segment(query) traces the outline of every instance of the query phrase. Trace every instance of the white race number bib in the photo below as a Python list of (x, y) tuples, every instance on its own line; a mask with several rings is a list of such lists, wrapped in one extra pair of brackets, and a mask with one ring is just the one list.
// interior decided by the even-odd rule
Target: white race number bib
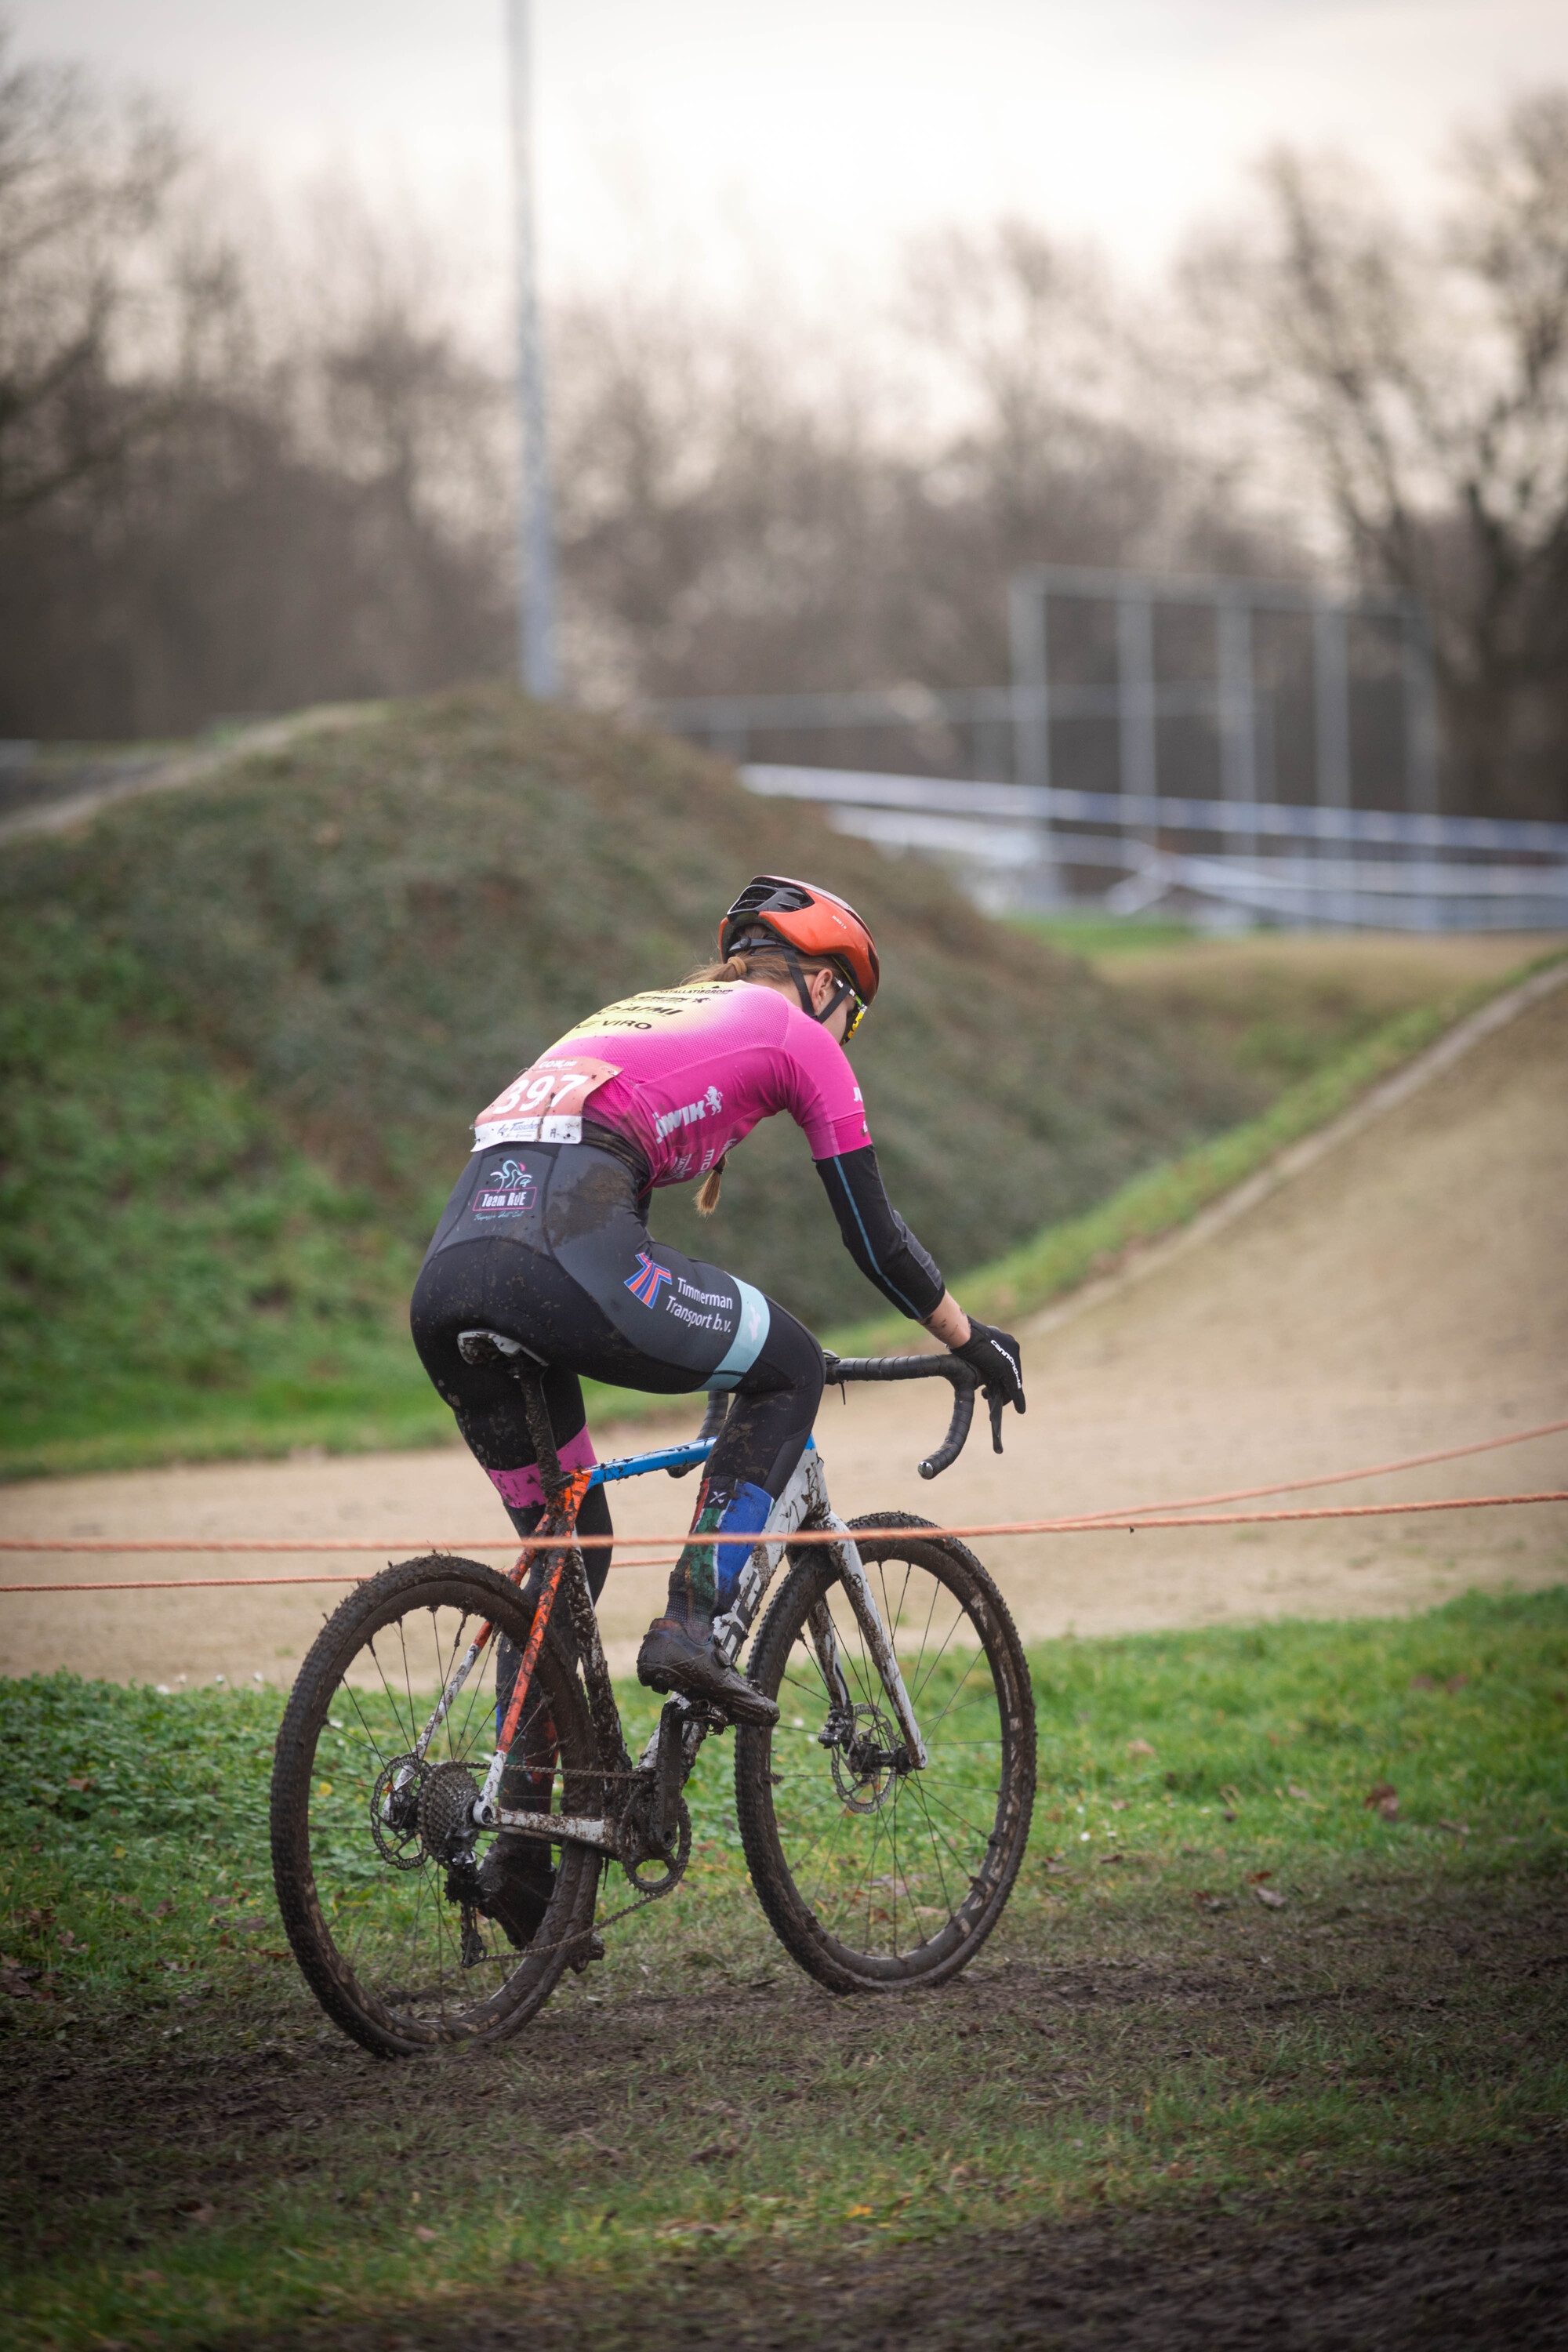
[(474, 1123), (476, 1148), (482, 1150), (515, 1142), (581, 1142), (583, 1106), (596, 1089), (619, 1074), (618, 1066), (586, 1056), (547, 1056), (525, 1070), (483, 1110)]

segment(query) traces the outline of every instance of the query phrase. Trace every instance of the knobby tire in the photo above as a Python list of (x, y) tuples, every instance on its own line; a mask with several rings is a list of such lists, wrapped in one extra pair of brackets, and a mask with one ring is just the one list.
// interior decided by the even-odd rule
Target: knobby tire
[[(529, 1597), (493, 1570), (466, 1559), (433, 1555), (390, 1567), (348, 1596), (323, 1628), (299, 1672), (277, 1744), (271, 1798), (271, 1846), (277, 1895), (292, 1953), (325, 2012), (352, 2039), (380, 2056), (405, 2056), (446, 2043), (496, 2041), (514, 2032), (543, 2004), (569, 1962), (574, 1941), (591, 1930), (600, 1857), (587, 1846), (557, 1848), (554, 1892), (530, 1944), (517, 1950), (487, 1921), (484, 1978), (458, 1964), (457, 1907), (445, 1895), (445, 1866), (419, 1850), (396, 1871), (379, 1857), (364, 1791), (372, 1763), (393, 1754), (429, 1712), (439, 1686), (396, 1688), (382, 1655), (408, 1658), (411, 1634), (439, 1676), (437, 1627), (489, 1621), (521, 1652), (533, 1621)], [(579, 1681), (552, 1624), (542, 1646), (529, 1700), (548, 1710), (557, 1753), (553, 1808), (584, 1814), (602, 1808), (592, 1729)], [(495, 1638), (475, 1669), (479, 1680), (431, 1744), (430, 1758), (460, 1766), (479, 1781), (494, 1747)], [(395, 1921), (376, 1949), (354, 1950), (353, 1913), (378, 1906)], [(419, 1990), (398, 1992), (396, 1979), (412, 1972)]]
[(859, 1547), (931, 1756), (925, 1771), (869, 1773), (861, 1784), (817, 1740), (829, 1696), (806, 1633), (813, 1609), (828, 1601), (850, 1693), (872, 1727), (891, 1711), (850, 1612), (830, 1549), (801, 1548), (766, 1615), (747, 1664), (748, 1676), (781, 1706), (778, 1726), (736, 1732), (737, 1815), (753, 1885), (770, 1924), (801, 1968), (831, 1990), (848, 1994), (942, 1982), (972, 1961), (1002, 1914), (1026, 1847), (1036, 1782), (1035, 1718), (1026, 1660), (1005, 1603), (984, 1568), (960, 1541), (923, 1536), (931, 1522), (889, 1511), (851, 1524), (908, 1530)]

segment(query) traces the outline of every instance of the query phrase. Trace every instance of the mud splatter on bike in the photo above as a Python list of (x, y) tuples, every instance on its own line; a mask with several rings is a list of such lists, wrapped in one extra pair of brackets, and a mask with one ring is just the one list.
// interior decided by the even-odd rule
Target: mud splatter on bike
[[(696, 1467), (714, 1444), (729, 1400), (715, 1392), (698, 1440), (569, 1473), (559, 1467), (534, 1365), (500, 1334), (472, 1331), (464, 1346), (506, 1358), (522, 1390), (546, 1496), (546, 1514), (510, 1575), (438, 1553), (390, 1567), (358, 1589), (328, 1621), (299, 1673), (278, 1742), (272, 1790), (272, 1853), (279, 1902), (293, 1953), (327, 2014), (359, 2043), (386, 2056), (511, 2034), (537, 2011), (563, 1975), (603, 1954), (602, 1929), (679, 1885), (690, 1857), (691, 1824), (682, 1792), (704, 1738), (729, 1727), (721, 1715), (672, 1696), (638, 1758), (628, 1752), (576, 1535), (577, 1510), (592, 1484)], [(833, 1990), (868, 1992), (948, 1979), (973, 1958), (1003, 1911), (1026, 1845), (1035, 1785), (1035, 1726), (1027, 1667), (1006, 1606), (984, 1567), (963, 1544), (900, 1512), (844, 1523), (831, 1509), (821, 1455), (812, 1443), (752, 1552), (735, 1603), (716, 1631), (728, 1658), (737, 1661), (782, 1561), (789, 1564), (749, 1650), (748, 1677), (780, 1706), (776, 1726), (735, 1728), (736, 1813), (752, 1885), (769, 1922), (800, 1967)], [(932, 1477), (961, 1452), (973, 1417), (976, 1375), (954, 1356), (828, 1360), (829, 1382), (945, 1378), (955, 1391), (947, 1440), (920, 1468)], [(494, 1898), (498, 1842), (525, 1861), (535, 1900), (528, 1920)], [(595, 1918), (617, 1868), (628, 1899)], [(807, 1546), (791, 1538), (818, 1529), (838, 1540)]]

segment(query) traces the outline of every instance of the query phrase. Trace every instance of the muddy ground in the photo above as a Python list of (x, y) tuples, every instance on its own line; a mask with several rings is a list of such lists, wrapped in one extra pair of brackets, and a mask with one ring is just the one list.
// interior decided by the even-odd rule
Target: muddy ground
[(1568, 2293), (1568, 2151), (1558, 2140), (1389, 2180), (1345, 2179), (1331, 2193), (1237, 2197), (1215, 2210), (1084, 2216), (1047, 2227), (952, 2240), (858, 2262), (692, 2264), (620, 2291), (600, 2289), (591, 2307), (563, 2306), (535, 2282), (522, 2282), (527, 2315), (507, 2312), (502, 2298), (443, 2322), (386, 2315), (357, 2326), (330, 2325), (315, 2340), (345, 2352), (509, 2352), (582, 2346), (615, 2352), (649, 2345), (745, 2346), (769, 2352), (852, 2342), (865, 2352), (957, 2352), (957, 2347), (1071, 2347), (1071, 2352), (1226, 2352), (1232, 2347), (1456, 2347), (1456, 2352), (1563, 2345)]
[[(826, 1400), (817, 1429), (837, 1504), (847, 1515), (895, 1507), (956, 1524), (1054, 1516), (1314, 1475), (1529, 1428), (1568, 1414), (1568, 988), (1562, 989), (1200, 1248), (1027, 1341), (1028, 1416), (1009, 1420), (1002, 1461), (981, 1434), (937, 1485), (914, 1475), (945, 1416), (942, 1388), (855, 1390)], [(997, 1539), (979, 1544), (1027, 1637), (1274, 1616), (1387, 1613), (1431, 1604), (1467, 1588), (1550, 1583), (1568, 1571), (1563, 1507), (1309, 1526)], [(457, 1448), (397, 1454), (199, 1466), (32, 1484), (0, 1492), (0, 1531), (12, 1535), (384, 1536), (387, 1556), (506, 1536), (506, 1520), (484, 1476)], [(289, 1678), (338, 1591), (311, 1587), (193, 1594), (6, 1598), (0, 1630), (6, 1671), (68, 1667), (120, 1679)], [(1352, 1489), (1342, 1499), (1364, 1501), (1568, 1486), (1568, 1434)], [(165, 1560), (14, 1559), (9, 1576), (48, 1579), (352, 1570), (324, 1556), (265, 1563), (216, 1553)], [(664, 1589), (663, 1569), (617, 1567), (602, 1610), (615, 1663), (625, 1669)], [(615, 1490), (616, 1523), (626, 1531), (674, 1532), (685, 1522), (692, 1488), (658, 1475)], [(693, 1430), (690, 1410), (664, 1422), (598, 1432), (601, 1453), (632, 1450)]]
[[(7, 2050), (5, 2233), (16, 2254), (80, 2248), (129, 2269), (172, 2228), (241, 2225), (280, 2179), (327, 2203), (374, 2197), (378, 2227), (416, 2179), (433, 2230), (431, 2294), (366, 2316), (321, 2307), (284, 2335), (246, 2334), (245, 2346), (448, 2352), (673, 2345), (1083, 2347), (1558, 2347), (1568, 2343), (1568, 2157), (1543, 2083), (1563, 2053), (1568, 1935), (1560, 1886), (1521, 1881), (1349, 1894), (1314, 1927), (1270, 1927), (1267, 1914), (1064, 1924), (1061, 1944), (978, 1966), (948, 1989), (870, 2003), (831, 2000), (784, 1967), (766, 1986), (719, 1979), (593, 2007), (593, 1979), (571, 1980), (513, 2048), (398, 2068), (377, 2065), (321, 2024), (286, 1962), (259, 1960), (241, 2012), (162, 1990), (133, 2019)], [(826, 1404), (819, 1432), (840, 1508), (907, 1507), (956, 1520), (1043, 1515), (1299, 1476), (1523, 1428), (1568, 1413), (1568, 989), (1211, 1242), (1030, 1343), (1030, 1410), (1000, 1464), (977, 1444), (939, 1487), (921, 1487), (911, 1465), (931, 1437), (922, 1391), (866, 1391)], [(810, 2242), (690, 2234), (606, 2262), (589, 2290), (523, 2263), (479, 2290), (437, 2280), (442, 2222), (500, 2162), (510, 2178), (597, 2149), (582, 2191), (605, 2203), (639, 2165), (696, 2168), (719, 2109), (763, 2133), (855, 2097), (847, 2060), (877, 2051), (917, 2083), (933, 2152), (961, 2142), (976, 2072), (1033, 2108), (1102, 2125), (1156, 2083), (1289, 2102), (1328, 2076), (1352, 2084), (1373, 2122), (1349, 2139), (1240, 2177), (1176, 2166), (1154, 2192), (1111, 2190), (1024, 2221), (1004, 2189), (979, 2211), (952, 2176), (952, 2221)], [(1309, 1528), (1079, 1537), (982, 1545), (1027, 1633), (1411, 1610), (1470, 1587), (1555, 1582), (1568, 1567), (1562, 1507)], [(384, 1534), (395, 1551), (501, 1529), (486, 1482), (458, 1452), (172, 1470), (13, 1488), (0, 1501), (7, 1533)], [(5, 1664), (166, 1681), (218, 1673), (287, 1680), (327, 1600), (321, 1591), (5, 1601)], [(1563, 1436), (1353, 1491), (1358, 1498), (1568, 1484)], [(616, 1571), (605, 1613), (623, 1660), (663, 1582), (648, 1569)], [(657, 1478), (616, 1496), (624, 1527), (675, 1529), (691, 1490)], [(1450, 2095), (1440, 2115), (1419, 2099), (1438, 2080)], [(222, 1571), (218, 1554), (178, 1572)]]
[[(515, 2044), (397, 2066), (370, 2059), (319, 2023), (297, 1988), (260, 1965), (249, 2004), (156, 1994), (130, 2025), (11, 2049), (4, 2108), (10, 2175), (3, 2239), (17, 2255), (82, 2246), (131, 2273), (172, 2231), (243, 2226), (287, 2179), (352, 2235), (361, 2212), (376, 2236), (404, 2221), (429, 2243), (429, 2292), (396, 2309), (321, 2305), (283, 2333), (212, 2334), (203, 2344), (460, 2352), (677, 2345), (1069, 2347), (1561, 2346), (1568, 2306), (1568, 2155), (1547, 2096), (1532, 2119), (1529, 2086), (1562, 2060), (1568, 1948), (1561, 1885), (1532, 1876), (1486, 1885), (1345, 1882), (1310, 1927), (1280, 1931), (1265, 1916), (1081, 1918), (1061, 1924), (1058, 1958), (986, 1961), (944, 1989), (865, 2001), (834, 2000), (791, 1972), (593, 2006), (590, 1979), (569, 1983)], [(874, 2151), (883, 2101), (910, 2172), (960, 2140), (977, 2069), (1051, 2129), (1089, 2130), (1185, 2085), (1200, 2141), (1224, 2142), (1226, 2099), (1307, 2100), (1322, 2078), (1343, 2082), (1359, 2098), (1364, 2127), (1334, 2147), (1321, 2116), (1251, 2168), (1177, 2161), (1143, 2193), (1093, 2179), (1054, 2213), (1014, 2218), (1005, 2180), (982, 2210), (939, 2159), (937, 2189), (954, 2207), (901, 2229), (895, 2212), (778, 2240), (694, 2223), (689, 2233), (611, 2245), (610, 2258), (564, 2274), (525, 2258), (479, 2287), (451, 2278), (447, 2232), (494, 2184), (577, 2165), (577, 2195), (611, 2212), (643, 2168), (688, 2177), (699, 2210), (716, 2184), (713, 2117), (740, 2118), (721, 2157), (744, 2203), (751, 2133), (810, 2144), (825, 2125)], [(1436, 2114), (1421, 2087), (1441, 2074), (1454, 2097)]]

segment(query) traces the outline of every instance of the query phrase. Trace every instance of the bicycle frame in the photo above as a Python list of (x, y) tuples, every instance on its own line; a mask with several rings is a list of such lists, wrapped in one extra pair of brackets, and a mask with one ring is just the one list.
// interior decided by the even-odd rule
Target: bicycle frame
[[(567, 1815), (503, 1808), (498, 1797), (541, 1645), (563, 1589), (583, 1669), (604, 1769), (624, 1780), (632, 1773), (581, 1549), (573, 1540), (583, 1499), (592, 1486), (662, 1470), (680, 1472), (706, 1459), (717, 1439), (709, 1438), (594, 1465), (571, 1476), (509, 1573), (515, 1583), (530, 1571), (536, 1589), (534, 1622), (472, 1818), (477, 1830), (504, 1830), (548, 1843), (573, 1842), (618, 1858), (623, 1844), (617, 1814)], [(714, 1625), (715, 1645), (727, 1663), (733, 1664), (796, 1530), (837, 1531), (840, 1540), (824, 1549), (835, 1564), (858, 1626), (874, 1659), (913, 1769), (925, 1769), (929, 1757), (892, 1644), (855, 1543), (828, 1500), (821, 1455), (809, 1437), (801, 1461), (753, 1545), (731, 1610)], [(820, 1738), (829, 1746), (854, 1713), (829, 1610), (824, 1604), (812, 1619), (812, 1642), (834, 1706)], [(488, 1621), (476, 1634), (422, 1728), (413, 1753), (420, 1761), (492, 1635)], [(661, 1733), (655, 1728), (637, 1764), (639, 1773), (655, 1768)], [(678, 1711), (695, 1712), (679, 1696), (666, 1704)]]

